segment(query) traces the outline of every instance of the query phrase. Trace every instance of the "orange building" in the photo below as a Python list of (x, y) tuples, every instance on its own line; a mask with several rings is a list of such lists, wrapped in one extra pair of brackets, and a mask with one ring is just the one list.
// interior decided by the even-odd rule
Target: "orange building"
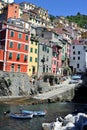
[(7, 16), (7, 20), (9, 18), (19, 18), (19, 5), (18, 4), (12, 3), (13, 4), (8, 4)]
[(29, 31), (23, 28), (19, 27), (18, 26), (6, 23), (0, 23), (0, 28), (3, 28), (0, 31), (0, 70), (5, 71), (7, 71), (12, 72), (10, 71), (16, 72), (20, 72), (27, 73), (28, 69), (28, 53), (29, 47), (30, 35)]

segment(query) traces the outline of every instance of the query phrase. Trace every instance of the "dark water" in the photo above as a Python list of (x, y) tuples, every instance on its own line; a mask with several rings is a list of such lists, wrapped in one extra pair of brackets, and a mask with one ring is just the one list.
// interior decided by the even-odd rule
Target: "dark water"
[(28, 110), (46, 110), (47, 112), (46, 116), (42, 117), (34, 117), (31, 119), (14, 119), (7, 117), (3, 116), (3, 112), (9, 110), (12, 112), (19, 112), (20, 106), (10, 105), (6, 105), (0, 104), (0, 130), (42, 130), (42, 127), (41, 126), (43, 122), (51, 122), (55, 121), (55, 120), (58, 116), (62, 116), (62, 117), (68, 114), (73, 112), (76, 109), (82, 109), (86, 108), (87, 105), (86, 104), (84, 105), (80, 104), (68, 103), (62, 103), (57, 102), (57, 103), (46, 104), (30, 105), (26, 105), (21, 107)]

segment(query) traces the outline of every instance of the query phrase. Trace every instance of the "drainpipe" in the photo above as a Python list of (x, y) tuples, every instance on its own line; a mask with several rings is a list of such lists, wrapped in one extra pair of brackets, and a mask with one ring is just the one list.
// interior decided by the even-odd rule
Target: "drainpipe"
[[(6, 69), (5, 66), (6, 68), (6, 59), (7, 47), (7, 42), (8, 38), (7, 40), (8, 36), (8, 29), (6, 27), (6, 34), (5, 41), (5, 45), (4, 56), (4, 60), (3, 71), (7, 70)], [(8, 28), (8, 25), (7, 26)]]

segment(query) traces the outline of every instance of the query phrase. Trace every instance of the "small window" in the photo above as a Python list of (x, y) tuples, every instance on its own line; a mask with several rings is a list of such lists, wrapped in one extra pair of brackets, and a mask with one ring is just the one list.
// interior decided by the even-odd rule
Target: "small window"
[(22, 39), (22, 34), (20, 32), (18, 35), (19, 40), (20, 39)]
[(75, 55), (75, 51), (73, 51), (74, 56)]
[(25, 39), (26, 39), (27, 42), (28, 40), (28, 36), (27, 34)]
[(13, 37), (14, 37), (14, 33), (15, 32), (11, 31), (10, 36)]
[(80, 54), (80, 51), (78, 51), (78, 54)]
[(33, 44), (33, 41), (31, 41), (31, 44)]
[(47, 53), (49, 53), (49, 48), (47, 46)]
[(12, 53), (10, 51), (9, 55), (9, 59), (12, 59)]
[(14, 64), (12, 64), (11, 67), (11, 71), (14, 72)]
[(21, 47), (21, 44), (19, 42), (18, 44), (18, 49), (22, 48)]
[(54, 61), (54, 65), (56, 65), (56, 61)]
[(33, 48), (30, 48), (30, 52), (33, 52)]
[(77, 68), (79, 68), (79, 64), (77, 64)]
[(73, 57), (73, 60), (75, 60), (75, 57)]
[(18, 65), (18, 72), (20, 72), (20, 65)]
[(20, 54), (17, 54), (17, 60), (20, 60)]
[(27, 55), (24, 56), (24, 61), (27, 61)]
[(35, 62), (37, 62), (37, 58), (35, 58)]
[(30, 57), (30, 62), (32, 62), (32, 57)]
[(47, 61), (49, 61), (49, 57), (47, 55)]
[(46, 46), (44, 45), (43, 44), (42, 49), (45, 53), (46, 51)]
[(46, 72), (48, 72), (48, 66), (46, 66)]
[(10, 42), (10, 48), (13, 48), (13, 42)]
[(25, 49), (27, 52), (28, 48), (28, 45), (25, 45)]
[(75, 49), (75, 46), (73, 46), (73, 49)]
[(78, 57), (78, 60), (80, 60), (80, 57)]
[(37, 49), (35, 49), (35, 53), (37, 54)]

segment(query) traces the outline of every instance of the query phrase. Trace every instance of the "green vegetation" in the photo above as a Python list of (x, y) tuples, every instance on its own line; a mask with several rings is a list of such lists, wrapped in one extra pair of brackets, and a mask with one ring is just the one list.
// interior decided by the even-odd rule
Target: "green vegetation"
[(51, 21), (52, 23), (54, 19), (55, 21), (56, 17), (50, 14), (49, 17)]
[(83, 28), (87, 29), (87, 15), (83, 15), (78, 12), (76, 16), (72, 16), (71, 14), (71, 16), (67, 16), (66, 19), (70, 21), (68, 22), (73, 22), (77, 23), (78, 26)]

